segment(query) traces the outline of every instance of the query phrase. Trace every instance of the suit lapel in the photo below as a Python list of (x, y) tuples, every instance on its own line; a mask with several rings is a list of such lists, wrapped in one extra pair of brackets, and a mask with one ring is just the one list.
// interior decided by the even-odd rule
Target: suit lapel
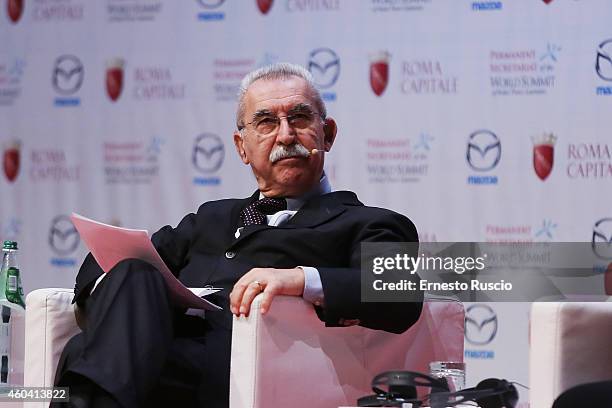
[(314, 227), (329, 221), (345, 211), (343, 204), (338, 198), (338, 193), (334, 192), (314, 197), (303, 205), (297, 213), (289, 220), (277, 228), (294, 228), (301, 227), (305, 228)]
[(232, 208), (230, 216), (230, 222), (232, 227), (230, 230), (231, 235), (228, 241), (230, 246), (234, 244), (236, 240), (234, 235), (237, 227), (241, 227), (242, 223), (240, 216), (242, 212), (246, 207), (259, 199), (259, 190), (256, 190), (251, 196), (247, 198), (242, 200), (236, 205)]

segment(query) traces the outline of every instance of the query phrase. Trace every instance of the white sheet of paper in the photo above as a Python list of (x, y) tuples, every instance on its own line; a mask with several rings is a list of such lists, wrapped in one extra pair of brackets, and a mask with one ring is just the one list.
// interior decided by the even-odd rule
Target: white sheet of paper
[(222, 289), (209, 287), (201, 288), (187, 288), (174, 276), (162, 259), (149, 238), (148, 231), (123, 228), (105, 224), (88, 218), (72, 212), (71, 219), (80, 236), (104, 272), (108, 273), (116, 264), (125, 259), (137, 258), (149, 263), (159, 270), (166, 282), (174, 305), (193, 309), (222, 310), (222, 308), (200, 297), (206, 296), (217, 292)]

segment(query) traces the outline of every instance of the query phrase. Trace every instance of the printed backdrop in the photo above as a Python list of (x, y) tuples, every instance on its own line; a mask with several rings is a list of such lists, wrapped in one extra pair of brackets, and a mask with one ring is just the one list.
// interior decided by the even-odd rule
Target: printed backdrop
[[(180, 0), (0, 0), (0, 147), (3, 169), (0, 179), (0, 239), (16, 239), (20, 245), (20, 261), (26, 292), (41, 287), (70, 287), (86, 250), (66, 216), (74, 211), (108, 223), (153, 231), (165, 224), (173, 225), (207, 199), (249, 196), (256, 186), (248, 168), (239, 161), (232, 144), (238, 82), (247, 71), (278, 60), (301, 63), (311, 71), (340, 130), (335, 147), (327, 157), (326, 170), (335, 189), (353, 189), (366, 204), (396, 209), (416, 222), (422, 241), (607, 241), (612, 237), (612, 144), (609, 126), (612, 115), (612, 4), (607, 0)], [(469, 384), (491, 375), (527, 383), (529, 304), (467, 304), (466, 358)]]

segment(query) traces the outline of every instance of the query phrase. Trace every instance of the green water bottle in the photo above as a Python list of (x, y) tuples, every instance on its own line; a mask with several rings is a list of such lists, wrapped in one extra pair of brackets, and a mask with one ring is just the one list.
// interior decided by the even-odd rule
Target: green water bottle
[(25, 306), (23, 291), (17, 259), (17, 242), (13, 241), (4, 241), (2, 252), (3, 253), (2, 264), (0, 271), (0, 305), (6, 306), (11, 308), (24, 310)]
[(1, 311), (0, 332), (0, 386), (5, 386), (10, 384), (11, 364), (11, 348), (12, 340), (11, 319), (13, 312), (23, 312), (25, 305), (22, 286), (17, 261), (17, 242), (13, 241), (4, 241), (2, 249), (2, 263), (0, 267), (0, 307)]

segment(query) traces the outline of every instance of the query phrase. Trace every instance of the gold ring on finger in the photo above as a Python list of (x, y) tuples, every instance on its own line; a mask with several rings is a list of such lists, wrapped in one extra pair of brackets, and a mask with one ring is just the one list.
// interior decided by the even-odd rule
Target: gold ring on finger
[(263, 292), (264, 288), (264, 286), (257, 280), (253, 280), (255, 281), (250, 282), (257, 285), (259, 289), (260, 292)]

